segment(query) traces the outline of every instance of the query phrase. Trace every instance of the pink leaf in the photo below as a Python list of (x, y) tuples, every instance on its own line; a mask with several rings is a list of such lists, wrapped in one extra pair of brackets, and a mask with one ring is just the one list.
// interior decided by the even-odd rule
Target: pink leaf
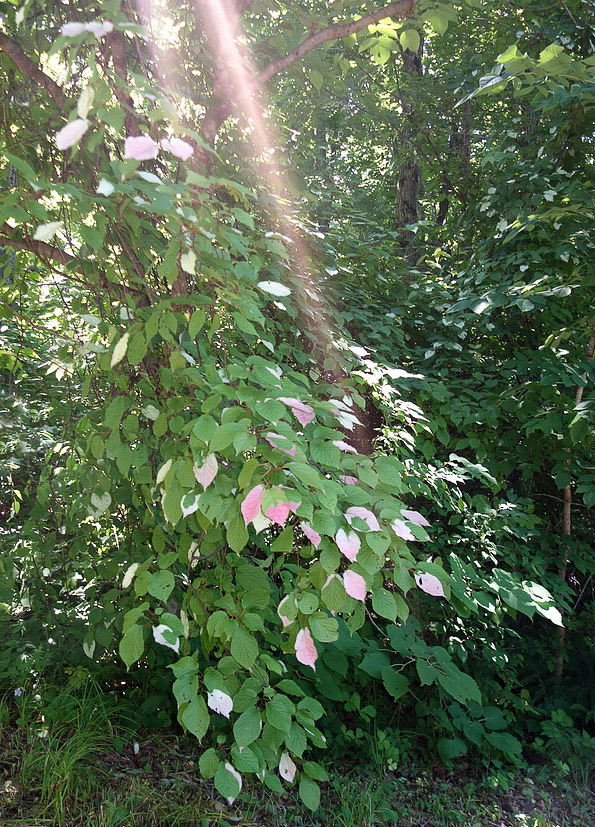
[(354, 485), (358, 484), (359, 481), (357, 477), (347, 475), (343, 475), (339, 477), (340, 482), (347, 485)]
[(283, 527), (288, 517), (290, 509), (289, 503), (283, 503), (283, 502), (269, 507), (266, 512), (266, 517)]
[(187, 142), (175, 137), (170, 139), (163, 139), (160, 141), (162, 148), (177, 157), (185, 161), (189, 159), (194, 154), (194, 148)]
[(293, 621), (283, 614), (281, 610), (285, 602), (289, 601), (289, 595), (288, 595), (282, 599), (277, 609), (278, 615), (282, 621), (283, 628), (289, 626)]
[(444, 596), (444, 590), (441, 581), (434, 575), (427, 573), (416, 573), (414, 576), (417, 586), (428, 594), (435, 596)]
[(246, 525), (253, 521), (261, 512), (261, 505), (264, 492), (264, 486), (260, 485), (256, 485), (246, 496), (241, 505), (241, 511)]
[(304, 534), (311, 543), (316, 547), (320, 546), (321, 540), (321, 535), (312, 528), (308, 523), (302, 522), (300, 525), (302, 530)]
[(336, 533), (335, 541), (340, 551), (352, 562), (354, 561), (361, 546), (361, 542), (355, 531), (351, 531), (348, 535), (342, 528)]
[(344, 587), (347, 594), (357, 600), (364, 601), (366, 594), (366, 583), (363, 577), (357, 573), (349, 569), (344, 572), (343, 579)]
[(285, 437), (281, 435), (272, 432), (268, 432), (265, 436), (266, 441), (274, 448), (276, 448), (284, 453), (294, 457), (296, 452), (297, 446), (293, 445), (289, 448), (285, 448), (278, 444), (277, 445), (277, 440), (281, 441), (281, 443), (289, 444), (289, 440)]
[(314, 410), (311, 406), (301, 402), (295, 398), (280, 397), (278, 400), (290, 406), (294, 415), (302, 425), (306, 425), (315, 418), (315, 414)]
[(109, 21), (93, 21), (84, 25), (84, 29), (88, 32), (92, 33), (97, 39), (112, 32), (114, 28), (113, 24)]
[(288, 504), (290, 511), (294, 512), (295, 513), (300, 506), (302, 502), (289, 501)]
[(350, 507), (345, 514), (346, 519), (351, 526), (354, 517), (359, 518), (366, 522), (371, 532), (372, 531), (381, 531), (380, 526), (376, 517), (369, 509), (362, 507)]
[(207, 694), (207, 705), (214, 711), (229, 718), (230, 714), (233, 709), (233, 701), (230, 696), (218, 689), (215, 689)]
[(206, 489), (214, 479), (216, 477), (218, 470), (218, 464), (215, 454), (209, 453), (200, 468), (194, 467), (194, 475), (197, 481)]
[(83, 33), (86, 29), (84, 23), (78, 22), (70, 22), (61, 26), (60, 31), (63, 36), (68, 37), (75, 37)]
[(297, 769), (295, 764), (289, 755), (285, 751), (281, 756), (279, 763), (279, 773), (282, 778), (290, 782), (294, 779)]
[(308, 628), (300, 630), (297, 634), (294, 646), (295, 648), (297, 660), (304, 665), (308, 665), (315, 669), (315, 663), (318, 657), (318, 654), (309, 630)]
[(315, 417), (314, 409), (309, 406), (303, 406), (309, 409), (305, 411), (302, 409), (296, 408), (292, 408), (292, 412), (298, 421), (304, 426), (311, 422)]
[(124, 148), (124, 158), (128, 159), (132, 159), (140, 161), (152, 159), (156, 157), (159, 149), (158, 145), (151, 137), (144, 135), (139, 136), (131, 136), (126, 138)]
[(416, 539), (407, 525), (404, 521), (396, 519), (391, 525), (392, 528), (396, 535), (401, 538), (408, 541), (415, 541)]
[(431, 525), (425, 517), (416, 511), (402, 509), (401, 513), (404, 519), (416, 525), (421, 526), (429, 526)]
[(57, 148), (62, 151), (76, 144), (88, 129), (89, 123), (86, 119), (78, 118), (65, 125), (56, 135), (55, 140)]
[(341, 440), (336, 440), (331, 443), (342, 451), (345, 452), (357, 453), (357, 450), (352, 446), (345, 442)]

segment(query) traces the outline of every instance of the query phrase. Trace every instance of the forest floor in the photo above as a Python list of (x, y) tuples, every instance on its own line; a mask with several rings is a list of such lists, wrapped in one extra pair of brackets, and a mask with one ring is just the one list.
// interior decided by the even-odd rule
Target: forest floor
[(197, 767), (199, 751), (191, 740), (165, 731), (134, 742), (81, 741), (76, 731), (66, 732), (55, 742), (21, 726), (5, 726), (0, 733), (0, 826), (5, 827), (180, 827), (400, 827), (594, 827), (595, 818), (595, 775), (592, 767), (575, 768), (573, 772), (557, 780), (554, 767), (527, 767), (513, 777), (499, 769), (491, 774), (473, 776), (469, 766), (461, 764), (449, 771), (442, 766), (424, 767), (410, 765), (390, 771), (379, 765), (361, 766), (349, 755), (328, 764), (330, 780), (323, 785), (321, 807), (313, 814), (298, 802), (297, 788), (280, 797), (251, 782), (231, 807), (215, 792), (212, 783), (201, 779)]

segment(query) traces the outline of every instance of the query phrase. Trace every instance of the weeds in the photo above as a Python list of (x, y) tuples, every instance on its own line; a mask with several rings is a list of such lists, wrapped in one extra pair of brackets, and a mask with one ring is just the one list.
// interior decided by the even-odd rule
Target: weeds
[[(507, 776), (506, 784), (490, 787), (488, 778), (465, 778), (462, 765), (458, 771), (415, 766), (405, 735), (380, 731), (360, 763), (339, 763), (329, 768), (330, 780), (324, 787), (321, 807), (313, 814), (299, 802), (295, 788), (280, 796), (249, 784), (231, 809), (223, 802), (210, 783), (201, 779), (197, 769), (200, 748), (195, 741), (172, 731), (161, 730), (158, 735), (138, 732), (123, 725), (118, 704), (89, 679), (62, 688), (40, 686), (0, 700), (0, 824), (4, 827), (260, 827), (456, 827), (591, 827), (595, 820), (595, 799), (589, 785), (592, 776), (591, 743), (585, 735), (579, 752), (580, 764), (564, 778), (551, 761), (547, 778), (544, 768), (522, 779)], [(582, 781), (578, 790), (573, 779)]]

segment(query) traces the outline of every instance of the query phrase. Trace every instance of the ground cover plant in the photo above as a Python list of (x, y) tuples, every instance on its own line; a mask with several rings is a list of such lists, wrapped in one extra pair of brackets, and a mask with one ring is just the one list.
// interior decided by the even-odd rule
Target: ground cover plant
[[(552, 11), (532, 2), (513, 4), (504, 19), (492, 2), (298, 3), (241, 2), (49, 4), (0, 4), (0, 70), (5, 100), (0, 181), (0, 405), (5, 439), (0, 451), (0, 689), (5, 694), (6, 742), (18, 771), (4, 767), (11, 819), (23, 818), (28, 793), (40, 818), (63, 824), (88, 801), (107, 823), (125, 823), (144, 796), (152, 799), (144, 820), (226, 818), (227, 810), (187, 812), (186, 784), (227, 808), (254, 795), (266, 802), (299, 799), (314, 824), (328, 794), (343, 821), (397, 817), (371, 783), (343, 804), (332, 756), (356, 752), (390, 790), (399, 790), (399, 767), (419, 767), (422, 754), (448, 774), (467, 761), (498, 789), (540, 765), (582, 786), (587, 814), (593, 754), (593, 411), (592, 210), (593, 6), (576, 0)], [(142, 742), (167, 730), (178, 760), (165, 780), (181, 790), (177, 814), (129, 781), (136, 771), (143, 787)], [(125, 790), (101, 796), (116, 765)]]

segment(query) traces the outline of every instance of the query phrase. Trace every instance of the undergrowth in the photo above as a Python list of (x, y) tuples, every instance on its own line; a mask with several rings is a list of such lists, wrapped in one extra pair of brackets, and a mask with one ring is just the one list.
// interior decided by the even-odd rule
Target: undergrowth
[[(64, 687), (40, 686), (5, 697), (0, 701), (0, 823), (5, 827), (207, 827), (402, 827), (575, 827), (591, 827), (595, 820), (595, 792), (591, 743), (585, 745), (582, 763), (576, 757), (572, 767), (542, 750), (539, 764), (525, 765), (514, 774), (497, 764), (475, 773), (471, 764), (425, 766), (412, 750), (412, 741), (383, 730), (369, 736), (367, 749), (346, 753), (330, 747), (326, 765), (330, 780), (323, 785), (322, 805), (313, 814), (300, 803), (293, 789), (279, 796), (256, 784), (247, 785), (231, 807), (219, 796), (211, 782), (202, 780), (198, 770), (199, 744), (171, 728), (149, 731), (113, 696), (89, 680)], [(560, 727), (552, 732), (560, 743)]]

